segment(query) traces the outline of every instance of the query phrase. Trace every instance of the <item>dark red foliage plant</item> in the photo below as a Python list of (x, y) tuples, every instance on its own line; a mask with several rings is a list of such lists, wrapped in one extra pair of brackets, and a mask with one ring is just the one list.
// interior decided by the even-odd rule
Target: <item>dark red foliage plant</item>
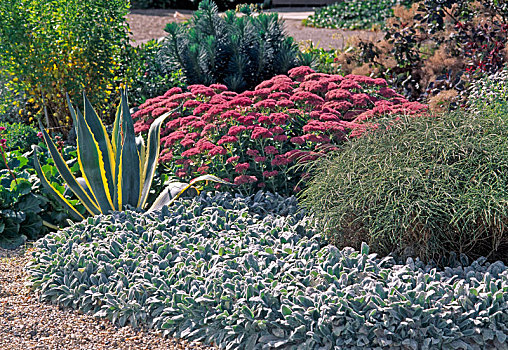
[(279, 75), (258, 85), (254, 91), (248, 91), (238, 94), (219, 84), (189, 86), (185, 92), (180, 88), (172, 88), (162, 96), (148, 100), (134, 115), (136, 132), (146, 133), (155, 118), (180, 106), (169, 118), (162, 132), (160, 161), (170, 167), (177, 177), (186, 180), (200, 174), (212, 174), (236, 183), (235, 190), (245, 193), (252, 193), (263, 188), (286, 195), (298, 192), (302, 183), (308, 175), (294, 165), (313, 160), (333, 150), (348, 138), (357, 137), (369, 130), (377, 128), (376, 118), (392, 115), (395, 120), (399, 114), (420, 115), (427, 112), (427, 106), (416, 102), (410, 102), (388, 87), (385, 80), (356, 75), (345, 76), (316, 73), (308, 67), (303, 66), (291, 69), (287, 75)]

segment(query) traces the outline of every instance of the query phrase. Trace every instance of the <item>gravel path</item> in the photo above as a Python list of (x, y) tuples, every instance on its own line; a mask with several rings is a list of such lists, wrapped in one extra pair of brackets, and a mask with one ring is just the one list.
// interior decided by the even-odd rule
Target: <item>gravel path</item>
[[(299, 14), (284, 12), (279, 13), (285, 20), (285, 27), (287, 34), (295, 38), (298, 42), (311, 40), (316, 45), (325, 49), (332, 48), (343, 48), (349, 39), (357, 37), (379, 39), (383, 37), (383, 32), (355, 31), (349, 31), (337, 29), (315, 28), (303, 26)], [(177, 10), (150, 9), (152, 10), (132, 10), (127, 19), (132, 33), (131, 38), (134, 42), (134, 46), (146, 42), (151, 39), (157, 39), (167, 36), (163, 29), (167, 23), (175, 21), (181, 22), (187, 19), (192, 15), (192, 11)]]
[(38, 302), (36, 295), (25, 286), (27, 276), (24, 271), (24, 267), (29, 259), (22, 249), (15, 251), (0, 250), (0, 350), (22, 350), (35, 349), (54, 350), (73, 349), (114, 350), (118, 349), (127, 350), (149, 349), (154, 350), (192, 349), (197, 350), (213, 349), (213, 348), (195, 343), (189, 343), (179, 339), (170, 339), (164, 338), (153, 330), (135, 329), (128, 326), (120, 328), (115, 326), (108, 320), (95, 318), (89, 315), (84, 315), (72, 310), (61, 310), (58, 306)]

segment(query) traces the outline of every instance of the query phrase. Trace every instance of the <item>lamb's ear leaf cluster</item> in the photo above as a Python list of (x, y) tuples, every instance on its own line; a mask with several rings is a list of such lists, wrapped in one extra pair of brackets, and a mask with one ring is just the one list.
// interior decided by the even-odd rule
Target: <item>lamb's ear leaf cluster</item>
[[(70, 111), (76, 129), (78, 162), (83, 178), (75, 178), (49, 135), (40, 121), (40, 126), (44, 140), (57, 169), (69, 188), (78, 198), (90, 215), (105, 214), (111, 211), (122, 211), (127, 206), (139, 208), (145, 208), (149, 192), (158, 162), (160, 147), (160, 130), (163, 122), (174, 110), (166, 113), (157, 118), (152, 124), (149, 130), (147, 144), (135, 136), (133, 121), (128, 107), (126, 91), (121, 93), (121, 102), (117, 110), (112, 134), (110, 138), (103, 123), (84, 94), (84, 113), (72, 106), (71, 102), (67, 96)], [(56, 189), (50, 184), (41, 168), (36, 152), (34, 152), (34, 160), (35, 168), (43, 186), (68, 210), (73, 218), (80, 221), (85, 217)], [(172, 192), (168, 188), (159, 196), (150, 210), (154, 210), (170, 204), (177, 198), (199, 181), (212, 181), (230, 184), (212, 175), (203, 175), (182, 186), (182, 190), (174, 196), (167, 195)]]

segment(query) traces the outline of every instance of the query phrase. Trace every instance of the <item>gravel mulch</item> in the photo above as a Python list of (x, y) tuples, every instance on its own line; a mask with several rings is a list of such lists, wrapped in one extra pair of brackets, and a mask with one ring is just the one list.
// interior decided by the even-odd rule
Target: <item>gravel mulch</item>
[[(146, 42), (151, 39), (159, 39), (166, 36), (165, 27), (168, 22), (181, 22), (186, 20), (192, 16), (192, 11), (186, 10), (173, 10), (155, 9), (141, 10), (131, 10), (131, 13), (126, 17), (132, 33), (131, 38), (135, 46)], [(289, 17), (285, 19), (285, 27), (286, 33), (294, 38), (297, 42), (308, 41), (312, 41), (315, 45), (326, 49), (331, 48), (337, 48), (342, 49), (351, 38), (376, 39), (381, 39), (385, 33), (380, 32), (362, 31), (349, 31), (337, 29), (317, 28), (303, 26), (300, 19), (292, 19)], [(281, 14), (285, 17), (289, 14)]]
[(25, 255), (24, 249), (19, 249), (15, 251), (0, 250), (0, 350), (38, 349), (51, 350), (74, 349), (113, 350), (120, 349), (124, 350), (133, 349), (171, 350), (175, 349), (210, 350), (214, 348), (196, 343), (190, 343), (179, 339), (165, 338), (153, 330), (141, 329), (134, 329), (128, 326), (120, 328), (114, 325), (108, 320), (95, 318), (89, 315), (84, 315), (72, 310), (62, 310), (58, 306), (39, 302), (36, 294), (30, 291), (25, 285), (27, 277), (24, 267), (29, 260), (29, 249)]

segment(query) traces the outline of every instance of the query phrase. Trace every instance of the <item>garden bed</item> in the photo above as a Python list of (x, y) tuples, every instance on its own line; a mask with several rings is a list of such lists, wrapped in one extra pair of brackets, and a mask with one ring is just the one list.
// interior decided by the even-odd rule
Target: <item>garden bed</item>
[(339, 249), (325, 243), (303, 212), (299, 210), (296, 199), (259, 192), (251, 197), (221, 193), (203, 194), (191, 201), (177, 201), (173, 207), (150, 213), (128, 211), (94, 217), (39, 240), (33, 261), (28, 267), (32, 287), (41, 291), (41, 299), (114, 320), (118, 325), (148, 325), (169, 335), (216, 344), (227, 349), (421, 349), (445, 348), (458, 349), (506, 349), (508, 270), (502, 262), (490, 263), (481, 258), (471, 264), (465, 259), (453, 261), (443, 270), (409, 258), (405, 263), (391, 257), (379, 258), (363, 243), (359, 251), (349, 248)]
[[(373, 23), (370, 14), (380, 12), (361, 1), (348, 3), (348, 13), (355, 17), (347, 28), (386, 28), (385, 43), (361, 43), (357, 38), (380, 37), (383, 33), (302, 27), (301, 20), (309, 14), (293, 14), (276, 9), (280, 16), (260, 13), (246, 6), (223, 14), (210, 0), (202, 0), (199, 11), (129, 10), (128, 2), (61, 0), (49, 2), (0, 0), (0, 65), (5, 68), (0, 75), (0, 246), (16, 250), (0, 251), (0, 349), (186, 349), (309, 350), (334, 349), (419, 350), (427, 349), (508, 350), (508, 269), (506, 260), (508, 203), (507, 103), (504, 74), (486, 75), (500, 70), (506, 62), (506, 25), (496, 32), (486, 20), (483, 33), (496, 33), (486, 39), (477, 35), (477, 22), (450, 22), (429, 0), (424, 3), (429, 14), (443, 20), (443, 29), (427, 23), (422, 29), (457, 32), (451, 45), (483, 48), (490, 56), (463, 51), (443, 56), (445, 46), (427, 47), (404, 20), (422, 24), (414, 9), (395, 9), (396, 19)], [(487, 2), (473, 17), (508, 16)], [(463, 70), (469, 78), (483, 77), (468, 96), (462, 77)], [(83, 113), (73, 106), (80, 103), (81, 86), (87, 86)], [(41, 130), (14, 122), (36, 123), (39, 117)], [(439, 34), (428, 38), (441, 44)], [(337, 7), (332, 14), (348, 14)], [(322, 49), (331, 46), (348, 50)]]

